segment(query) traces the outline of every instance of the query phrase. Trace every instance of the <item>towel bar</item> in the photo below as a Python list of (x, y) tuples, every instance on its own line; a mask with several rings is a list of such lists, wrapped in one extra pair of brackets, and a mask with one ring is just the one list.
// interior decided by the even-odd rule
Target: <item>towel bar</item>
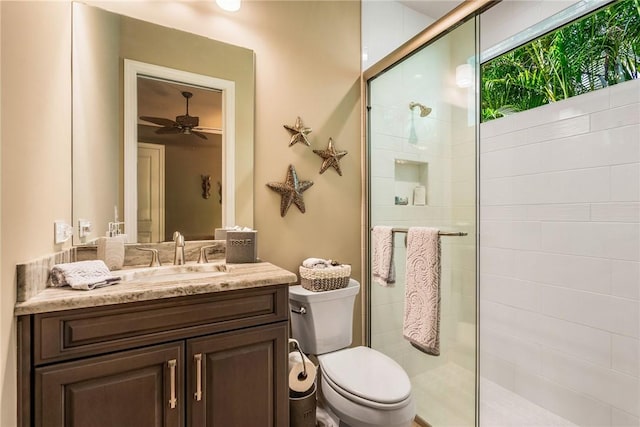
[[(469, 233), (463, 232), (452, 232), (440, 231), (439, 234), (441, 236), (467, 236), (468, 234)], [(392, 228), (392, 233), (406, 233), (408, 232), (408, 228), (407, 228), (396, 227)]]

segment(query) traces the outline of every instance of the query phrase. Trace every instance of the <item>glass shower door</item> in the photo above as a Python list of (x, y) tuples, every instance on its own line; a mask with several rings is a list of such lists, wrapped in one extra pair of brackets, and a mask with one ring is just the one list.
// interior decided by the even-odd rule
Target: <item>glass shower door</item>
[(404, 229), (413, 226), (435, 227), (444, 232), (462, 232), (464, 236), (453, 235), (441, 237), (440, 313), (440, 355), (436, 357), (421, 352), (403, 338), (403, 322), (405, 303), (405, 233), (395, 233), (394, 246), (396, 281), (395, 286), (383, 287), (369, 280), (369, 336), (371, 346), (396, 360), (410, 376), (418, 416), (432, 426), (474, 426), (476, 415), (476, 135), (477, 126), (475, 77), (476, 63), (476, 20), (469, 20), (368, 81), (368, 213), (370, 226), (385, 225)]

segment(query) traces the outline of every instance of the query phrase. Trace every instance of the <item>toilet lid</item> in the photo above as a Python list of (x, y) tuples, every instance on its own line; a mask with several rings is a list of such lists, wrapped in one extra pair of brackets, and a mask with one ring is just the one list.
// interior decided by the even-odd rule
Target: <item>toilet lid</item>
[(368, 347), (356, 347), (322, 355), (318, 357), (323, 374), (329, 378), (333, 383), (348, 393), (369, 401), (384, 404), (392, 404), (402, 402), (410, 396), (411, 390), (411, 383), (406, 373), (401, 366), (392, 359), (385, 355)]

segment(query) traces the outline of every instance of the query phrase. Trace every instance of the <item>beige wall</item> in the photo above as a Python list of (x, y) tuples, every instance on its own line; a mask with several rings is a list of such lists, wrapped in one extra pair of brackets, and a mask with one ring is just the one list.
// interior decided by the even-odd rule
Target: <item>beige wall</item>
[(0, 284), (0, 400), (0, 425), (8, 427), (15, 425), (16, 407), (16, 347), (13, 308), (15, 301), (15, 264), (61, 249), (53, 244), (53, 221), (57, 219), (71, 220), (71, 155), (70, 148), (71, 118), (70, 39), (71, 35), (70, 8), (69, 3), (51, 2), (2, 2), (0, 4), (2, 11), (1, 113), (2, 126), (1, 139), (2, 158), (1, 173), (2, 219), (0, 234), (2, 256)]
[[(355, 1), (254, 2), (244, 2), (241, 13), (234, 15), (219, 12), (213, 3), (137, 2), (111, 2), (111, 8), (129, 9), (130, 15), (253, 49), (256, 54), (255, 225), (259, 232), (259, 256), (295, 272), (301, 260), (309, 256), (330, 257), (353, 265), (354, 277), (360, 277), (360, 95), (359, 88), (360, 56), (360, 3)], [(56, 219), (71, 219), (70, 135), (71, 131), (70, 46), (70, 5), (65, 2), (4, 2), (0, 2), (2, 70), (1, 95), (1, 207), (0, 249), (2, 254), (0, 288), (0, 426), (15, 426), (15, 325), (13, 314), (15, 295), (15, 264), (58, 250), (52, 241), (52, 222)], [(350, 152), (341, 162), (343, 177), (330, 170), (319, 176), (321, 159), (301, 144), (288, 148), (289, 136), (281, 125), (294, 123), (297, 116), (301, 116), (307, 126), (312, 127), (312, 148), (325, 148), (329, 137), (333, 138), (338, 148)], [(301, 178), (316, 182), (304, 195), (308, 213), (302, 214), (293, 206), (285, 219), (279, 216), (280, 197), (264, 185), (271, 181), (283, 181), (288, 164), (294, 164)]]
[[(179, 230), (187, 240), (213, 238), (215, 228), (222, 227), (222, 208), (218, 193), (218, 184), (221, 180), (222, 155), (221, 136), (209, 134), (208, 138), (215, 141), (215, 144), (196, 146), (173, 144), (166, 144), (165, 173), (165, 240), (172, 241), (174, 231)], [(211, 175), (211, 196), (207, 199), (202, 197), (202, 182), (201, 175)]]

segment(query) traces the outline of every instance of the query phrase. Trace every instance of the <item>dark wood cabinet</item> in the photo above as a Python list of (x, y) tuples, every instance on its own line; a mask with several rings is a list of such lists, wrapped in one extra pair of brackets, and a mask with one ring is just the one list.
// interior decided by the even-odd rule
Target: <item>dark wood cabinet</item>
[(20, 427), (288, 427), (287, 347), (288, 327), (287, 285), (220, 293), (24, 316), (19, 317), (19, 407)]
[(62, 363), (35, 369), (35, 425), (57, 427), (177, 427), (183, 425), (183, 403), (178, 394), (182, 395), (183, 374), (180, 368), (183, 364), (184, 344), (177, 343), (130, 351), (72, 362)]
[(285, 356), (288, 329), (279, 325), (251, 328), (240, 332), (223, 334), (191, 340), (187, 341), (187, 358), (192, 361), (192, 372), (188, 380), (188, 390), (192, 391), (191, 409), (188, 413), (188, 426), (222, 427), (235, 426), (258, 426), (271, 427), (282, 425), (278, 420), (284, 420), (288, 415), (282, 412), (286, 407), (279, 405), (276, 398), (278, 390), (287, 389), (286, 380), (286, 371), (280, 362)]

